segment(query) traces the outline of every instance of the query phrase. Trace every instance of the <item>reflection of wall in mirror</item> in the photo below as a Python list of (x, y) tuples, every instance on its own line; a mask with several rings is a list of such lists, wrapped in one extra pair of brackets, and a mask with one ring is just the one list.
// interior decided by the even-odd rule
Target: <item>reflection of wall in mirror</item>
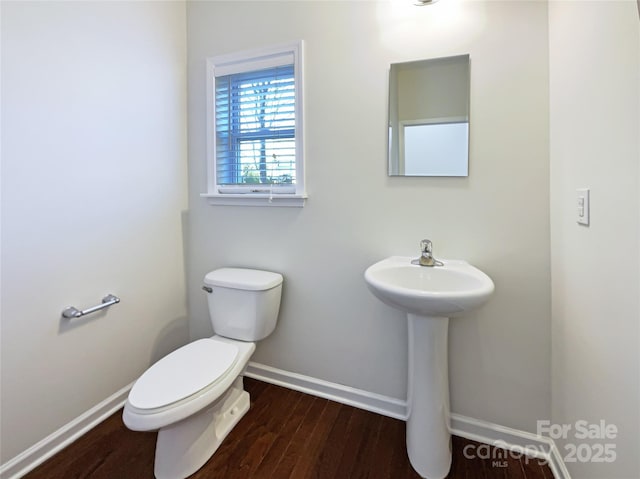
[(467, 59), (462, 62), (460, 57), (453, 57), (422, 62), (412, 62), (408, 64), (399, 64), (397, 76), (398, 100), (398, 121), (416, 120), (428, 118), (463, 117), (468, 120), (468, 87), (469, 70)]

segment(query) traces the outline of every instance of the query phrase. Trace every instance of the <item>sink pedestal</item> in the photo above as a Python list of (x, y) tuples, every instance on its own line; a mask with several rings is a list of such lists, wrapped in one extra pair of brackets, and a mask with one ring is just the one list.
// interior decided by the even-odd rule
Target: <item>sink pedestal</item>
[(438, 266), (426, 267), (417, 265), (412, 257), (393, 256), (371, 265), (364, 274), (367, 285), (374, 295), (389, 306), (405, 311), (408, 315), (408, 373), (407, 408), (407, 449), (411, 465), (422, 477), (430, 479), (442, 479), (447, 476), (451, 465), (451, 437), (449, 425), (448, 338), (448, 328), (449, 318), (462, 315), (479, 307), (487, 301), (494, 291), (494, 284), (490, 277), (463, 260), (442, 260)]
[(441, 479), (447, 476), (451, 465), (451, 436), (449, 426), (448, 338), (448, 318), (442, 317), (424, 316), (408, 313), (408, 376), (406, 440), (409, 459), (412, 466), (421, 476), (430, 479)]

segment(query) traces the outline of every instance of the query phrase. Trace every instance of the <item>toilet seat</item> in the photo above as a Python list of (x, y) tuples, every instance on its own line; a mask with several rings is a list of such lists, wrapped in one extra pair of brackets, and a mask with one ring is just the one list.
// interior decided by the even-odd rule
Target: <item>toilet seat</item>
[[(234, 346), (238, 351), (236, 359), (228, 370), (211, 383), (187, 397), (162, 407), (150, 409), (137, 407), (132, 404), (130, 396), (126, 401), (123, 413), (123, 419), (125, 424), (129, 429), (139, 431), (150, 431), (157, 430), (187, 418), (201, 410), (208, 407), (224, 394), (233, 383), (242, 373), (255, 349), (255, 343), (238, 341), (218, 336), (214, 336), (205, 340), (210, 341), (217, 347), (222, 344)], [(191, 369), (206, 369), (205, 364), (199, 367)], [(163, 384), (169, 383), (163, 380)]]
[(237, 345), (208, 338), (198, 340), (182, 347), (167, 355), (152, 366), (137, 380), (129, 394), (129, 404), (139, 410), (151, 410), (165, 407), (189, 397), (210, 386), (221, 379), (232, 368), (238, 357), (239, 350)]

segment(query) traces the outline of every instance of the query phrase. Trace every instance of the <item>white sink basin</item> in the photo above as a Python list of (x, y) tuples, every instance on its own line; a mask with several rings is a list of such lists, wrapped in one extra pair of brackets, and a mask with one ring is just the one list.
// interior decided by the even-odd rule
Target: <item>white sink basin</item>
[(450, 317), (460, 315), (480, 306), (488, 300), (494, 290), (494, 283), (486, 274), (464, 261), (456, 260), (442, 260), (443, 265), (431, 267), (412, 264), (412, 257), (393, 256), (372, 265), (365, 272), (365, 280), (372, 293), (386, 304), (406, 312), (408, 320), (408, 366), (406, 439), (408, 457), (413, 467), (421, 477), (432, 479), (445, 479), (451, 468), (451, 440), (449, 410), (448, 358), (448, 323)]
[(388, 305), (406, 312), (423, 316), (449, 317), (456, 316), (476, 308), (485, 303), (494, 291), (494, 284), (490, 277), (465, 261), (457, 260), (442, 260), (444, 266), (426, 267), (410, 263), (415, 258), (398, 256), (392, 256), (374, 264), (365, 271), (365, 279), (368, 286), (375, 296)]

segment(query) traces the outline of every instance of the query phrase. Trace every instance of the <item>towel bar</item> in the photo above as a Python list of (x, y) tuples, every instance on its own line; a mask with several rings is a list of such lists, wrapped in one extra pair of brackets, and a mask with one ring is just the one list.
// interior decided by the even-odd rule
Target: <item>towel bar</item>
[(100, 310), (120, 302), (120, 298), (112, 294), (109, 294), (102, 299), (102, 303), (84, 310), (80, 310), (72, 306), (65, 308), (62, 312), (62, 316), (68, 319), (79, 318), (83, 316)]

